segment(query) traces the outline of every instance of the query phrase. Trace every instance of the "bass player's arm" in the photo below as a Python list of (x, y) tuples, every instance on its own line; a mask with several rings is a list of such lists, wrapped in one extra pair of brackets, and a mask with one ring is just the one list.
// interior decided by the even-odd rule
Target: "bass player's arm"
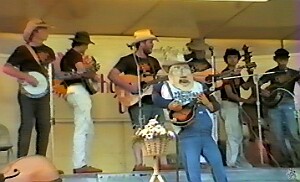
[(232, 88), (230, 84), (227, 84), (224, 86), (227, 97), (237, 102), (240, 102), (247, 103), (251, 104), (255, 102), (255, 98), (251, 98), (247, 99), (242, 98), (238, 95), (234, 93)]

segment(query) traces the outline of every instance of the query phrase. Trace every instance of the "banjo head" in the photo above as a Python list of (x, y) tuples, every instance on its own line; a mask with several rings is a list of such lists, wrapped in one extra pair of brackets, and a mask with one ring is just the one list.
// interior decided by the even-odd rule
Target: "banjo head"
[(40, 73), (38, 72), (28, 72), (28, 74), (32, 76), (36, 79), (37, 79), (38, 83), (39, 84), (35, 87), (29, 84), (23, 85), (23, 89), (28, 93), (31, 95), (38, 95), (43, 93), (47, 91), (48, 87), (48, 82), (46, 77)]

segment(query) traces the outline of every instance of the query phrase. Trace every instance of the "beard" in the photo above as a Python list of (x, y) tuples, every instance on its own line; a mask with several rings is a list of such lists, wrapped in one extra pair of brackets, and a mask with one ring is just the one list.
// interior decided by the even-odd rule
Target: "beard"
[(144, 54), (147, 55), (151, 54), (152, 53), (152, 49), (143, 49)]

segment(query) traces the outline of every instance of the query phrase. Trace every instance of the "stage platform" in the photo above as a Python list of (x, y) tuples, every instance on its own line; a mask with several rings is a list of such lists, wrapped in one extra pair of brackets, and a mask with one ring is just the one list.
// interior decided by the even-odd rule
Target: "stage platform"
[[(293, 182), (300, 181), (300, 168), (291, 169), (287, 168), (256, 168), (244, 169), (241, 168), (237, 169), (226, 169), (228, 176), (228, 181), (231, 182)], [(65, 175), (62, 176), (64, 182), (148, 182), (152, 174), (151, 172), (137, 172), (133, 173), (129, 173), (109, 174), (102, 173), (96, 174), (87, 174)], [(186, 177), (184, 171), (179, 171), (177, 179), (176, 171), (171, 171), (169, 172), (162, 172), (161, 174), (164, 178), (166, 182), (187, 182)], [(203, 170), (202, 177), (202, 182), (213, 182), (211, 174), (208, 170)]]

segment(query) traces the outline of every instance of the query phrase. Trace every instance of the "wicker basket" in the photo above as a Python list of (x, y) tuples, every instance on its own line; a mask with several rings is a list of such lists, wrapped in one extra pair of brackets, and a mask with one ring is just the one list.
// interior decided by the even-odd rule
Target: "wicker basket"
[(165, 137), (160, 137), (149, 140), (145, 139), (144, 139), (143, 143), (144, 147), (143, 148), (144, 150), (143, 155), (146, 156), (159, 156), (165, 154), (165, 152), (166, 152), (169, 140)]

